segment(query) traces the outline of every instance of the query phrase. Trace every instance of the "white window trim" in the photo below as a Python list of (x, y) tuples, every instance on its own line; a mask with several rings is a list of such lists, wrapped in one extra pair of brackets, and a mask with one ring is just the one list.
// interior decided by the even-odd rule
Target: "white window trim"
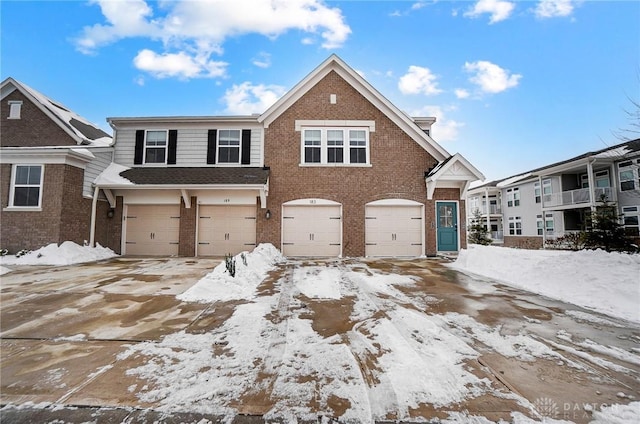
[[(618, 170), (618, 190), (621, 192), (636, 190), (640, 190), (640, 159), (632, 159), (621, 163), (626, 163), (630, 162), (630, 164), (625, 166), (620, 166), (621, 164), (619, 162), (617, 166)], [(622, 182), (633, 181), (634, 185), (634, 188), (629, 190), (622, 190)], [(632, 175), (632, 180), (627, 179), (623, 181), (620, 174), (626, 171), (631, 171)]]
[[(369, 127), (305, 127), (300, 129), (301, 134), (300, 139), (300, 167), (371, 167), (370, 158), (370, 131)], [(312, 163), (308, 163), (304, 162), (305, 154), (305, 130), (319, 130), (321, 134), (320, 153), (320, 162)], [(350, 163), (350, 143), (349, 132), (350, 130), (365, 131), (365, 147), (366, 163)], [(338, 163), (328, 162), (328, 155), (327, 132), (333, 130), (343, 131), (343, 163)]]
[[(42, 207), (43, 185), (45, 168), (44, 164), (13, 164), (12, 167), (11, 179), (9, 197), (9, 203), (8, 207), (4, 208), (3, 211), (17, 211), (28, 212), (26, 211), (37, 212), (42, 211)], [(21, 166), (39, 166), (41, 169), (40, 176), (38, 206), (14, 206), (15, 187), (16, 187), (15, 183), (17, 167)]]
[[(520, 194), (519, 189), (517, 186), (516, 188), (510, 189), (507, 190), (507, 207), (516, 207), (520, 206)], [(516, 202), (517, 200), (518, 204), (516, 205), (515, 201)], [(516, 199), (516, 195), (517, 193), (517, 197)], [(508, 203), (511, 202), (511, 204)]]
[[(169, 133), (169, 129), (151, 129), (149, 130), (145, 130), (144, 144), (143, 155), (143, 164), (151, 166), (163, 165), (167, 164), (168, 155)], [(164, 158), (164, 162), (159, 162), (147, 163), (147, 148), (161, 148), (158, 146), (147, 146), (148, 134), (150, 132), (159, 132), (164, 131), (166, 135), (164, 148), (165, 150)]]
[[(629, 227), (630, 228), (638, 228), (640, 234), (640, 206), (625, 206), (623, 207), (622, 208), (622, 215), (623, 227), (625, 228)], [(638, 217), (638, 225), (625, 225), (624, 222), (624, 218), (629, 217), (635, 216)]]
[(21, 107), (23, 103), (22, 101), (8, 101), (9, 109), (9, 115), (6, 119), (17, 119), (15, 120), (21, 119)]
[[(222, 166), (230, 166), (235, 167), (241, 164), (242, 160), (242, 130), (235, 128), (224, 128), (222, 129), (218, 129), (216, 136), (216, 164)], [(238, 162), (220, 162), (220, 151), (221, 147), (236, 147), (234, 146), (221, 146), (220, 141), (221, 131), (238, 131), (238, 137), (239, 142), (238, 147)]]
[[(521, 236), (523, 231), (522, 230), (522, 218), (518, 216), (514, 217), (509, 217), (508, 219), (507, 228), (507, 232), (509, 236)], [(513, 223), (514, 227), (513, 226), (514, 234), (509, 233), (511, 232), (510, 224)], [(517, 223), (520, 223), (520, 234), (517, 234), (518, 229), (517, 227)]]

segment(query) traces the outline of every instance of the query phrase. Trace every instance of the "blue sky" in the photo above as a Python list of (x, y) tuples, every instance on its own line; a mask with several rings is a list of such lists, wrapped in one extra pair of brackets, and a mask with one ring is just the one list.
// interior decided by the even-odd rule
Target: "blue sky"
[(631, 100), (640, 101), (640, 1), (582, 1), (566, 0), (526, 1), (489, 0), (471, 1), (327, 1), (315, 0), (275, 1), (252, 0), (214, 1), (107, 1), (1, 1), (1, 79), (12, 76), (108, 130), (105, 118), (117, 116), (168, 116), (260, 113), (331, 54), (336, 53), (398, 107), (414, 116), (437, 116), (431, 135), (450, 153), (460, 152), (490, 179), (502, 178), (621, 141), (611, 133), (632, 126), (625, 110), (634, 110)]

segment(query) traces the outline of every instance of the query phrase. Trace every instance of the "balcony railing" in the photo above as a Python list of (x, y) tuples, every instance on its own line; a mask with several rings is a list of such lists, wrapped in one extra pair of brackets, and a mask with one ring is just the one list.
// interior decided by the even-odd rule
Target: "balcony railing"
[[(489, 205), (489, 214), (500, 214), (502, 213), (501, 209), (501, 205)], [(481, 207), (477, 207), (472, 210), (472, 215), (478, 212), (482, 215), (486, 215), (487, 213), (487, 206), (485, 205)]]
[[(543, 207), (549, 207), (571, 205), (590, 203), (590, 189), (588, 188), (566, 191), (558, 193), (543, 195)], [(594, 189), (595, 197), (595, 201), (600, 201), (603, 194), (607, 199), (611, 200), (612, 189), (609, 187), (598, 187)]]
[(495, 242), (501, 242), (504, 240), (504, 236), (502, 231), (493, 231), (490, 233), (491, 239)]

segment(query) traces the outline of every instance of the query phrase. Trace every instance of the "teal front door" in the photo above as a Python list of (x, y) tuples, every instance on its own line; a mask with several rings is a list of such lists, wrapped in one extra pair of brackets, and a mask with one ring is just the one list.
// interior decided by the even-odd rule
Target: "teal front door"
[(458, 251), (458, 234), (457, 211), (457, 204), (454, 202), (438, 202), (436, 207), (437, 209), (437, 214), (436, 218), (437, 222), (437, 251)]

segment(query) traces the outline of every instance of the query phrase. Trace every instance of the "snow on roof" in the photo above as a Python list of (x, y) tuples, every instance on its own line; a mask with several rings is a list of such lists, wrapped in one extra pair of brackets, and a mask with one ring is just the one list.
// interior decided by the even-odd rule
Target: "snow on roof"
[(511, 177), (500, 182), (496, 184), (496, 187), (505, 187), (530, 177), (534, 174), (530, 172), (516, 176)]
[(57, 123), (63, 126), (72, 133), (82, 140), (83, 144), (86, 143), (91, 146), (110, 146), (113, 141), (112, 137), (104, 131), (87, 120), (64, 106), (21, 82), (14, 79), (12, 80), (28, 93), (45, 108), (61, 121)]
[(135, 184), (129, 180), (125, 178), (120, 176), (120, 173), (131, 168), (112, 162), (102, 173), (97, 176), (93, 183), (98, 186), (104, 186), (102, 187), (112, 186), (131, 185)]

